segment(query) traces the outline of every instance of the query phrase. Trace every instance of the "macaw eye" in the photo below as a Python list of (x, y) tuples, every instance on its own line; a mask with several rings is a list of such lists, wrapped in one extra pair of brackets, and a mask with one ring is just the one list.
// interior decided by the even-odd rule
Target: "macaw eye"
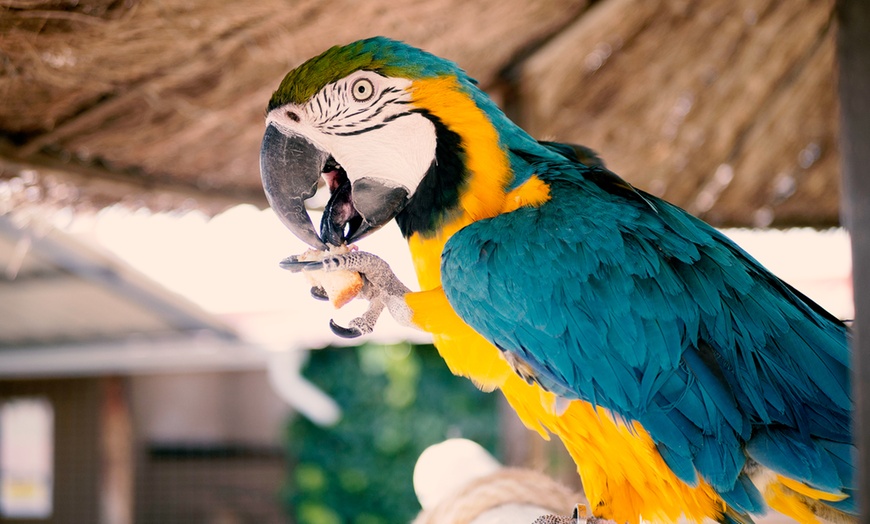
[(353, 83), (351, 90), (353, 98), (358, 102), (364, 102), (372, 98), (374, 94), (374, 84), (368, 79), (364, 78), (360, 78)]

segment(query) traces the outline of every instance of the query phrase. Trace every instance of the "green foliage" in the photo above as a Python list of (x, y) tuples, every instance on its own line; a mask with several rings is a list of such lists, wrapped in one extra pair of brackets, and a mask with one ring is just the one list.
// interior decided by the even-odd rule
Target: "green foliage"
[(416, 346), (402, 344), (391, 346), (367, 345), (356, 348), (329, 348), (312, 352), (304, 372), (305, 376), (335, 399), (343, 409), (343, 419), (331, 429), (318, 427), (302, 417), (295, 418), (289, 426), (286, 442), (294, 464), (283, 498), (288, 510), (299, 524), (385, 524), (410, 521), (419, 510), (412, 482), (414, 464), (424, 448), (448, 438), (460, 436), (477, 441), (492, 452), (496, 446), (498, 429), (496, 397), (480, 392), (466, 379), (452, 376), (432, 345)]

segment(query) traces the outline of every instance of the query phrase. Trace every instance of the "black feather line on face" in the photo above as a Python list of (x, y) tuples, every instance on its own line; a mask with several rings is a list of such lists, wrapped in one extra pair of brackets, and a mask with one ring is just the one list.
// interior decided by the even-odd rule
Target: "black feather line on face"
[(460, 196), (468, 178), (465, 160), (466, 156), (461, 136), (449, 129), (439, 118), (424, 110), (414, 110), (430, 120), (436, 128), (436, 146), (435, 159), (413, 194), (403, 211), (397, 215), (396, 220), (403, 235), (407, 238), (416, 233), (426, 236), (433, 235), (449, 215), (459, 208)]
[[(342, 132), (332, 132), (331, 134), (335, 136), (353, 136), (362, 134), (371, 131), (379, 129), (385, 126), (385, 123), (381, 123), (364, 128), (352, 131)], [(344, 127), (352, 128), (356, 127), (356, 124), (350, 124)]]

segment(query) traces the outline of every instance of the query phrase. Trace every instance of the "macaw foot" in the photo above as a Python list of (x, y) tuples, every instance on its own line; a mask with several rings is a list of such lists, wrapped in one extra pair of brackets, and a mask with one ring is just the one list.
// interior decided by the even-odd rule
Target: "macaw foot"
[(574, 508), (571, 516), (551, 515), (544, 515), (535, 520), (532, 524), (610, 524), (611, 521), (595, 517), (587, 517), (587, 507), (583, 504), (577, 504)]
[[(411, 291), (395, 275), (389, 265), (382, 258), (370, 253), (356, 250), (341, 254), (334, 254), (317, 261), (303, 261), (297, 256), (288, 257), (280, 263), (281, 267), (293, 272), (314, 271), (332, 272), (345, 270), (359, 273), (363, 279), (363, 286), (358, 296), (369, 301), (369, 306), (365, 313), (351, 320), (348, 327), (343, 327), (330, 320), (330, 328), (336, 335), (346, 338), (353, 338), (370, 333), (385, 307), (396, 320), (405, 325), (411, 325), (411, 312), (403, 296)], [(315, 286), (310, 291), (314, 298), (324, 300), (328, 298), (324, 288)]]

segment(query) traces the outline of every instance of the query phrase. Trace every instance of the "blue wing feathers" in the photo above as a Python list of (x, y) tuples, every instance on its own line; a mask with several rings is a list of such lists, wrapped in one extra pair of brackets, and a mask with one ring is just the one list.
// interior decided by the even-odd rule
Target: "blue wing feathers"
[(758, 431), (746, 446), (746, 453), (755, 460), (766, 465), (776, 472), (806, 483), (814, 488), (833, 493), (837, 493), (843, 488), (852, 483), (852, 471), (845, 471), (847, 478), (842, 478), (835, 461), (830, 452), (819, 439), (804, 439), (795, 430), (766, 428)]
[[(854, 475), (851, 440), (847, 331), (842, 324), (770, 273), (721, 234), (677, 208), (646, 194), (643, 199), (606, 193), (607, 178), (585, 185), (581, 174), (565, 174), (571, 167), (550, 165), (537, 171), (550, 184), (551, 200), (537, 208), (526, 208), (471, 224), (450, 238), (442, 256), (442, 281), (449, 301), (465, 321), (504, 350), (514, 352), (534, 369), (541, 384), (563, 396), (590, 400), (625, 418), (640, 421), (657, 443), (663, 458), (680, 478), (691, 482), (699, 473), (738, 509), (755, 512), (763, 507), (759, 493), (741, 472), (746, 458), (744, 447), (754, 460), (825, 490), (847, 489)], [(811, 463), (786, 465), (806, 452)], [(806, 471), (812, 463), (826, 472)]]
[(855, 477), (856, 472), (854, 467), (855, 461), (855, 449), (852, 445), (836, 442), (829, 440), (821, 439), (817, 441), (826, 451), (834, 464), (838, 475), (842, 483), (844, 491), (856, 488)]
[(761, 494), (746, 475), (740, 475), (732, 490), (724, 491), (719, 491), (720, 497), (731, 507), (738, 508), (742, 511), (750, 513), (763, 514), (766, 506)]
[[(746, 456), (742, 451), (734, 434), (726, 431), (714, 436), (709, 435), (704, 437), (704, 441), (694, 456), (694, 464), (698, 471), (708, 472), (705, 478), (715, 489), (722, 491), (728, 491), (736, 484), (746, 461)], [(728, 439), (723, 439), (722, 435), (728, 435)]]
[(750, 427), (738, 407), (732, 390), (728, 388), (721, 375), (717, 376), (699, 354), (696, 348), (688, 348), (684, 353), (684, 359), (692, 374), (706, 387), (701, 391), (715, 407), (710, 415), (711, 419), (715, 420), (720, 419), (726, 421), (731, 428), (744, 439), (749, 438)]
[(679, 453), (662, 443), (658, 443), (657, 448), (664, 461), (677, 477), (693, 487), (697, 485), (698, 479), (696, 470), (691, 456), (688, 452), (684, 453)]

